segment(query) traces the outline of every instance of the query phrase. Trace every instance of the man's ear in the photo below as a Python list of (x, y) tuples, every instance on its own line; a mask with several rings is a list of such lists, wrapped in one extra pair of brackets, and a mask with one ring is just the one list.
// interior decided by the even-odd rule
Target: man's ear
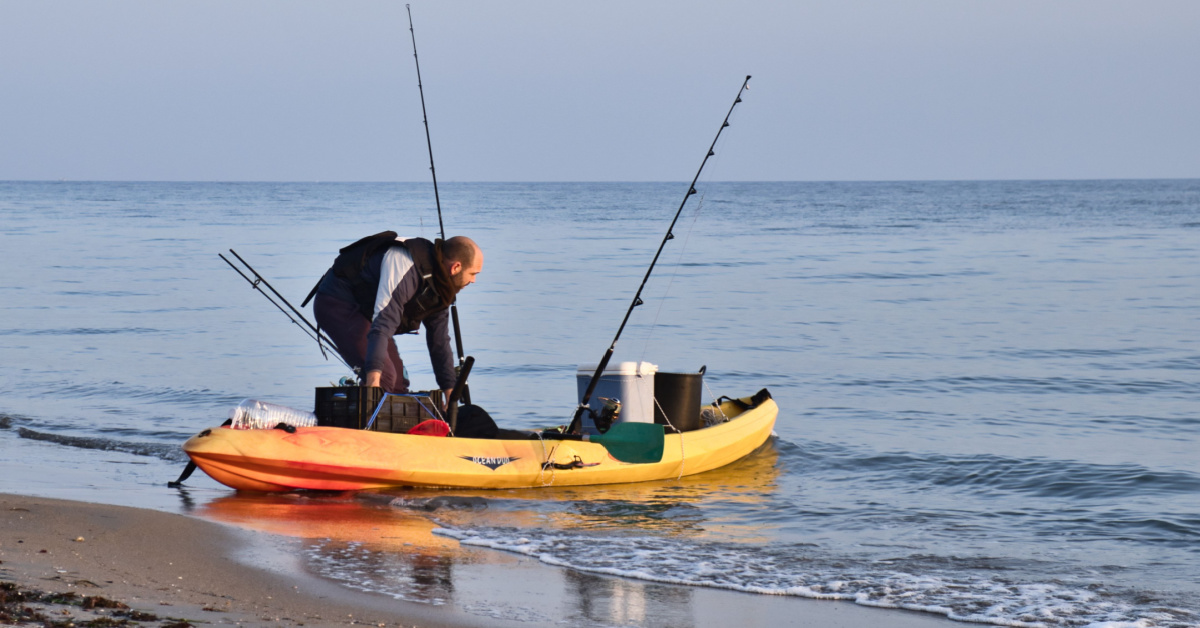
[(447, 271), (451, 275), (457, 274), (463, 267), (462, 263), (458, 261), (450, 261)]

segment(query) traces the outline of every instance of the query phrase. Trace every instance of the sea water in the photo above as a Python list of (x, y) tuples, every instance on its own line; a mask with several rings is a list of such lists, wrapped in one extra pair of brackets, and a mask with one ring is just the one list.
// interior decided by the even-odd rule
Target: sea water
[[(487, 508), (443, 509), (431, 514), (440, 535), (589, 573), (768, 594), (853, 600), (863, 604), (931, 611), (964, 620), (1022, 626), (1200, 626), (1200, 180), (1165, 181), (782, 183), (705, 183), (685, 208), (617, 348), (616, 361), (648, 360), (667, 372), (706, 369), (706, 396), (745, 396), (767, 387), (780, 406), (775, 439), (744, 461), (701, 476), (630, 486), (457, 493), (484, 498)], [(177, 447), (186, 437), (222, 421), (243, 398), (254, 398), (310, 410), (314, 388), (348, 374), (217, 256), (234, 248), (297, 307), (343, 245), (380, 230), (436, 238), (438, 219), (427, 184), (9, 182), (0, 190), (0, 490), (77, 498), (62, 478), (73, 477), (80, 493), (152, 504), (185, 459)], [(686, 183), (478, 184), (443, 184), (441, 192), (447, 232), (475, 237), (485, 252), (484, 272), (459, 298), (464, 345), (476, 360), (471, 395), (505, 427), (528, 428), (567, 422), (575, 405), (575, 368), (598, 361), (610, 342), (686, 190)], [(420, 576), (402, 556), (349, 544), (313, 543), (305, 553), (312, 569), (355, 587), (437, 604), (454, 596), (451, 586)], [(422, 338), (400, 337), (400, 349), (417, 387), (434, 387)], [(426, 491), (390, 491), (393, 508), (430, 496)], [(36, 463), (64, 468), (61, 477), (22, 471)], [(233, 493), (213, 486), (207, 493), (226, 500)]]

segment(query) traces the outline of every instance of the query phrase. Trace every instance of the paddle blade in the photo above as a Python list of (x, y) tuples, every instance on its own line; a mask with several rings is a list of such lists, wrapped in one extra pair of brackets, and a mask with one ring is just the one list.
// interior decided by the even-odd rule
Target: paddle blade
[(664, 448), (664, 429), (661, 425), (649, 423), (629, 423), (616, 423), (606, 433), (587, 437), (590, 441), (603, 445), (613, 457), (619, 461), (629, 463), (655, 463), (662, 460)]

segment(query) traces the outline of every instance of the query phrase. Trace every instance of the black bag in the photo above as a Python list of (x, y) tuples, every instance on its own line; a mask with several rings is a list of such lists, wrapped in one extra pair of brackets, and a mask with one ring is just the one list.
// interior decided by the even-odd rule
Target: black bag
[(487, 411), (477, 405), (467, 404), (458, 407), (457, 418), (457, 424), (454, 436), (462, 438), (493, 439), (497, 436), (499, 429), (495, 422), (490, 416)]

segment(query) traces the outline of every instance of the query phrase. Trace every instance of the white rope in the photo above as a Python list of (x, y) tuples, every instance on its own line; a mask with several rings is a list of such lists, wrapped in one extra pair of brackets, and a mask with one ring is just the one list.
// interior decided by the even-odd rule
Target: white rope
[(684, 446), (683, 432), (681, 431), (672, 424), (670, 418), (659, 403), (657, 398), (655, 396), (654, 401), (655, 405), (658, 409), (666, 421), (668, 426), (674, 429), (679, 436), (681, 455), (681, 460), (679, 473), (676, 479), (681, 479), (684, 473), (684, 469), (686, 462), (686, 456)]
[(721, 422), (728, 422), (729, 418), (722, 409), (717, 397), (708, 385), (708, 381), (702, 378), (702, 382), (709, 395), (713, 400), (712, 405), (721, 416), (725, 420)]
[[(547, 464), (551, 461), (552, 457), (558, 446), (556, 445), (547, 455), (545, 441), (540, 430), (536, 432), (542, 449), (543, 458), (538, 477), (539, 486), (545, 487), (553, 485), (556, 471), (552, 466)], [(552, 470), (549, 483), (543, 481), (547, 466), (551, 466)]]

